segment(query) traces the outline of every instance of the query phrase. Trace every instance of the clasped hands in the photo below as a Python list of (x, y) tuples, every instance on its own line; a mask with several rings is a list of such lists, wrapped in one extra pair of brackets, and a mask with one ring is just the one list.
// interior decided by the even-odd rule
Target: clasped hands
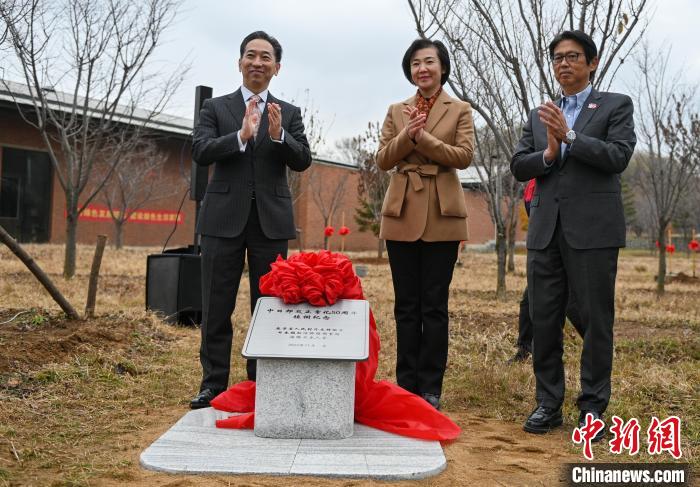
[(409, 138), (416, 143), (422, 138), (427, 119), (427, 115), (419, 111), (416, 107), (411, 106), (407, 106), (403, 109), (403, 113), (408, 116), (409, 122), (406, 128)]
[(544, 152), (544, 160), (551, 161), (555, 160), (560, 150), (561, 143), (566, 137), (566, 133), (570, 130), (567, 124), (562, 111), (558, 106), (551, 101), (547, 101), (538, 107), (538, 113), (540, 121), (544, 124), (547, 130), (547, 147)]
[[(240, 133), (240, 137), (243, 142), (247, 142), (255, 135), (256, 129), (260, 125), (261, 114), (254, 101), (251, 100), (247, 105)], [(268, 129), (270, 137), (275, 140), (280, 140), (282, 135), (281, 110), (280, 104), (269, 102), (267, 106), (269, 124)]]

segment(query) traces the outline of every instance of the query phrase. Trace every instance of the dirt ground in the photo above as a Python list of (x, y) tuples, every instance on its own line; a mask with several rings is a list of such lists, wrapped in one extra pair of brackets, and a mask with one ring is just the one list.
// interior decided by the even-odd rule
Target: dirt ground
[[(0, 403), (0, 485), (79, 485), (188, 486), (221, 485), (272, 486), (282, 485), (337, 486), (394, 485), (384, 481), (265, 476), (188, 476), (150, 472), (139, 467), (139, 454), (187, 412), (188, 401), (196, 390), (200, 371), (198, 359), (199, 329), (166, 325), (142, 308), (146, 249), (107, 252), (98, 297), (98, 315), (94, 320), (68, 322), (28, 275), (0, 250)], [(534, 404), (531, 362), (509, 366), (505, 362), (514, 351), (518, 302), (524, 280), (522, 272), (509, 275), (507, 303), (494, 301), (492, 255), (468, 255), (465, 266), (456, 270), (451, 293), (449, 366), (444, 388), (444, 410), (464, 431), (455, 442), (443, 445), (448, 464), (443, 473), (425, 480), (395, 483), (437, 486), (470, 485), (556, 485), (562, 483), (562, 464), (582, 461), (581, 451), (569, 439), (578, 413), (575, 409), (580, 341), (570, 326), (566, 327), (567, 396), (564, 408), (565, 426), (543, 437), (522, 432), (522, 423)], [(684, 461), (697, 464), (700, 372), (700, 288), (690, 282), (670, 283), (668, 295), (660, 301), (653, 296), (653, 260), (646, 257), (622, 256), (618, 281), (614, 398), (609, 411), (625, 418), (638, 417), (644, 424), (652, 414), (662, 417), (675, 413), (684, 419)], [(369, 269), (362, 283), (377, 319), (382, 341), (378, 378), (392, 380), (395, 357), (390, 276), (386, 262), (369, 256), (358, 257)], [(83, 302), (90, 259), (85, 258), (76, 278), (68, 283), (60, 278), (60, 247), (36, 246), (34, 254), (74, 304)], [(240, 351), (247, 323), (247, 283), (243, 282), (234, 318), (234, 345), (231, 383), (243, 380), (245, 373)], [(632, 461), (629, 457), (609, 455), (606, 443), (594, 446), (596, 461)], [(634, 461), (669, 461), (640, 455)]]
[[(561, 475), (557, 466), (563, 463), (577, 461), (578, 457), (569, 448), (568, 436), (571, 425), (544, 437), (525, 434), (518, 423), (507, 422), (464, 412), (454, 412), (447, 410), (447, 414), (463, 429), (463, 433), (456, 441), (443, 444), (448, 465), (440, 476), (411, 483), (441, 486), (468, 485), (551, 485), (558, 482)], [(150, 329), (147, 319), (120, 322), (120, 327), (114, 327), (114, 316), (79, 322), (66, 320), (58, 312), (39, 320), (31, 311), (0, 327), (0, 343), (4, 346), (0, 361), (0, 373), (9, 378), (2, 384), (5, 393), (22, 398), (31, 398), (42, 385), (41, 377), (22, 382), (20, 372), (34, 370), (51, 363), (67, 362), (80, 353), (101, 351), (113, 353), (130, 349), (134, 333), (148, 329), (151, 339), (185, 348), (195, 347), (197, 341), (196, 330), (176, 329), (176, 335), (165, 329)], [(320, 486), (325, 485), (354, 486), (392, 483), (361, 480), (340, 479), (336, 480), (308, 477), (286, 477), (282, 483), (279, 476), (194, 476), (172, 475), (147, 471), (139, 467), (139, 454), (187, 412), (185, 398), (180, 398), (178, 404), (148, 412), (148, 421), (137, 431), (121, 435), (114, 443), (126, 446), (115, 453), (112, 444), (101, 445), (105, 452), (131, 466), (116, 478), (94, 478), (89, 484), (100, 485), (166, 486), (240, 485), (259, 486), (299, 485)], [(42, 483), (54, 484), (50, 477), (30, 470), (26, 479), (18, 478), (9, 485)], [(111, 364), (116, 375), (138, 375), (136, 367), (126, 361)], [(23, 311), (15, 309), (0, 309), (0, 322), (7, 321)], [(15, 445), (11, 443), (0, 455), (3, 464), (13, 460)]]

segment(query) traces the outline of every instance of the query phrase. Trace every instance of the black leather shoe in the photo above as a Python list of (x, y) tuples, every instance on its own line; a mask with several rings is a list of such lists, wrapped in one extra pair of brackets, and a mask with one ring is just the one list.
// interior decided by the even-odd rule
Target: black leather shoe
[[(598, 419), (603, 420), (602, 414), (592, 410), (582, 410), (580, 413), (578, 423), (578, 427), (581, 428), (586, 425), (586, 415), (589, 414), (593, 415), (592, 421)], [(590, 440), (594, 443), (600, 442), (604, 438), (606, 430), (607, 425), (603, 425), (605, 426)]]
[(198, 409), (203, 408), (210, 407), (210, 401), (222, 392), (221, 390), (215, 390), (206, 388), (201, 391), (191, 400), (190, 405), (191, 409)]
[(526, 432), (537, 434), (543, 434), (549, 432), (550, 430), (563, 424), (561, 408), (551, 408), (543, 406), (538, 406), (531, 414), (526, 421), (523, 428)]
[(510, 358), (507, 362), (507, 364), (512, 364), (516, 363), (525, 362), (528, 358), (530, 355), (530, 351), (522, 347), (518, 347), (518, 349), (514, 356)]
[(433, 394), (429, 393), (424, 393), (420, 395), (422, 398), (437, 410), (440, 410), (440, 395)]

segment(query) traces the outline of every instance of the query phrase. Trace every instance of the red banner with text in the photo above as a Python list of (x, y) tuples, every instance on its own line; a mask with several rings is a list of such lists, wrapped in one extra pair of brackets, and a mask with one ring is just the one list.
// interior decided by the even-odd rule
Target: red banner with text
[[(175, 224), (179, 225), (184, 223), (184, 214), (175, 211), (165, 210), (138, 209), (134, 211), (126, 210), (131, 213), (128, 218), (128, 223), (157, 224), (167, 224), (171, 225)], [(112, 217), (109, 209), (105, 206), (91, 204), (86, 207), (79, 217), (79, 221), (112, 221)], [(118, 218), (122, 212), (118, 210), (113, 210), (114, 215)]]

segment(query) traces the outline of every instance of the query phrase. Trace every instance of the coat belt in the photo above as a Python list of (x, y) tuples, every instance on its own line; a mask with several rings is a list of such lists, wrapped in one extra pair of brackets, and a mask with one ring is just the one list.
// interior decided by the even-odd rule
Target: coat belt
[(440, 172), (444, 172), (448, 169), (434, 164), (421, 164), (409, 163), (396, 168), (398, 173), (407, 175), (415, 192), (421, 191), (424, 187), (420, 176), (427, 177), (435, 177)]

